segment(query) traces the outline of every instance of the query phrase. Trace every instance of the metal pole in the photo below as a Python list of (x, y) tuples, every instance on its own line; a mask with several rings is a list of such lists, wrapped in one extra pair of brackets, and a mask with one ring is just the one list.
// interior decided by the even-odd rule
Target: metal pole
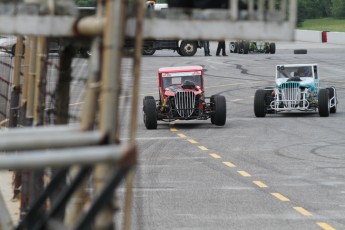
[[(107, 143), (114, 143), (117, 131), (117, 115), (116, 113), (118, 105), (118, 92), (120, 79), (121, 69), (122, 45), (124, 37), (125, 17), (124, 0), (107, 0), (105, 5), (106, 15), (106, 21), (103, 39), (103, 50), (101, 84), (100, 130), (108, 135)], [(113, 224), (113, 215), (115, 211), (114, 204), (110, 201), (101, 213), (97, 217), (95, 224), (95, 230), (100, 230), (107, 229)], [(113, 166), (109, 164), (104, 164), (102, 165), (97, 165), (94, 174), (94, 185), (96, 193), (102, 190), (102, 189), (107, 182), (106, 178)]]
[(41, 36), (39, 37), (38, 38), (37, 53), (36, 60), (36, 81), (35, 88), (34, 111), (34, 125), (37, 126), (43, 125), (44, 117), (45, 102), (46, 94), (46, 87), (47, 79), (46, 81), (47, 69), (47, 64), (46, 60), (48, 55), (47, 54), (47, 38)]
[(292, 26), (295, 27), (297, 22), (297, 0), (290, 0), (290, 5), (289, 12), (290, 18), (289, 16), (289, 21)]
[(29, 37), (30, 52), (29, 65), (28, 83), (27, 100), (27, 106), (26, 117), (31, 120), (30, 121), (28, 125), (31, 126), (34, 112), (34, 105), (35, 89), (36, 69), (36, 58), (37, 42), (37, 38), (35, 37)]
[[(133, 76), (134, 80), (132, 94), (133, 95), (132, 100), (131, 108), (132, 108), (131, 116), (130, 129), (130, 143), (135, 146), (135, 142), (137, 130), (137, 112), (139, 91), (140, 77), (141, 66), (142, 46), (143, 25), (144, 19), (144, 13), (145, 9), (144, 5), (144, 1), (140, 0), (137, 0), (137, 6), (136, 10), (137, 14), (136, 25), (135, 50), (133, 64)], [(129, 172), (127, 178), (127, 187), (125, 199), (124, 222), (124, 230), (129, 230), (131, 227), (131, 213), (133, 193), (132, 189), (133, 185), (133, 181), (135, 172), (133, 168)]]
[[(81, 130), (89, 130), (93, 129), (94, 124), (97, 110), (97, 97), (99, 94), (100, 86), (99, 82), (100, 78), (100, 54), (101, 40), (98, 36), (92, 41), (91, 50), (92, 54), (89, 59), (89, 74), (87, 82), (84, 102), (82, 109), (80, 127)], [(75, 224), (83, 209), (88, 195), (85, 190), (86, 183), (84, 182), (74, 193), (67, 205), (65, 219), (65, 223), (68, 227), (72, 228)], [(96, 10), (97, 20), (103, 18), (103, 8), (102, 1), (98, 0), (97, 3), (97, 12)], [(74, 179), (80, 170), (80, 167), (76, 166), (70, 169), (69, 176)], [(78, 24), (78, 27), (81, 31), (83, 26)], [(97, 156), (99, 153), (97, 151)]]
[(231, 20), (236, 21), (237, 21), (239, 12), (238, 3), (239, 0), (229, 0), (230, 12), (230, 14)]
[(15, 52), (14, 73), (12, 86), (11, 105), (9, 120), (9, 127), (16, 127), (18, 123), (18, 117), (19, 101), (21, 89), (20, 81), (21, 63), (23, 51), (23, 36), (18, 36), (16, 46)]
[(28, 89), (28, 85), (29, 79), (28, 81), (29, 72), (30, 52), (30, 39), (26, 39), (25, 44), (24, 62), (23, 71), (23, 83), (22, 90), (23, 88), (22, 95), (22, 99), (20, 115), (20, 123), (23, 127), (25, 125), (26, 117), (26, 113)]
[[(20, 80), (21, 66), (23, 51), (23, 40), (24, 40), (23, 36), (18, 36), (16, 44), (15, 54), (14, 71), (12, 91), (11, 99), (10, 103), (11, 103), (10, 109), (9, 122), (9, 127), (12, 128), (17, 127), (18, 123), (19, 111), (20, 97), (21, 89)], [(21, 175), (21, 171), (17, 170), (13, 172), (14, 176), (13, 183), (13, 199), (16, 200), (19, 198), (20, 190), (20, 188), (22, 184)]]
[(8, 211), (7, 207), (4, 200), (1, 191), (0, 194), (0, 230), (12, 230), (14, 226), (9, 212)]
[(73, 55), (73, 47), (70, 45), (62, 44), (62, 51), (60, 54), (60, 65), (58, 82), (56, 88), (56, 106), (55, 104), (56, 111), (55, 124), (67, 124), (69, 120), (69, 109), (70, 87), (72, 69), (71, 67)]

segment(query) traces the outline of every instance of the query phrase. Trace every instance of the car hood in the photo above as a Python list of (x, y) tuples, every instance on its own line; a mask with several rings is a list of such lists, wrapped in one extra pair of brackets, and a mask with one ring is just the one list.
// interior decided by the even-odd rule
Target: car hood
[[(298, 81), (299, 85), (303, 87), (312, 88), (313, 90), (314, 86), (314, 79), (309, 77), (300, 77), (301, 81)], [(282, 78), (280, 79), (276, 79), (276, 83), (277, 87), (280, 87), (282, 83), (283, 83), (287, 82), (288, 78)]]

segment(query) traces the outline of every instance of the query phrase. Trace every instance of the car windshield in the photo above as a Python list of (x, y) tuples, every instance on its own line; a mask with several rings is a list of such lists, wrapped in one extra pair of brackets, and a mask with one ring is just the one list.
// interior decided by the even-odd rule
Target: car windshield
[(278, 66), (277, 69), (277, 78), (281, 78), (300, 77), (313, 77), (312, 72), (312, 66), (308, 66), (290, 67)]
[(188, 76), (164, 76), (162, 79), (162, 86), (164, 89), (170, 86), (171, 85), (182, 85), (187, 81), (193, 82), (194, 84), (200, 86), (202, 89), (202, 76), (200, 75), (190, 75)]

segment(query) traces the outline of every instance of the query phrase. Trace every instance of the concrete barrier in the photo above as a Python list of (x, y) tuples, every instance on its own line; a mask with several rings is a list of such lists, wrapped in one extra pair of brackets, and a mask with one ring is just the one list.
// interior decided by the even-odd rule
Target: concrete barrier
[(321, 43), (322, 41), (322, 31), (304, 30), (295, 30), (295, 40), (297, 41), (301, 41), (312, 42)]
[(323, 39), (322, 37), (323, 31), (303, 30), (296, 29), (295, 32), (295, 40), (298, 41), (313, 42), (318, 43), (322, 43), (323, 41), (332, 44), (338, 44), (345, 45), (345, 33), (343, 32), (326, 32)]
[(344, 45), (345, 43), (345, 33), (341, 32), (329, 32), (328, 31), (327, 36), (328, 43), (336, 44), (340, 44)]

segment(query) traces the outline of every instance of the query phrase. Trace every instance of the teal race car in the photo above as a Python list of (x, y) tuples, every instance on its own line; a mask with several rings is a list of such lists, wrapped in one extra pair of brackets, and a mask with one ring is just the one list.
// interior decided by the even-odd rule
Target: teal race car
[(276, 87), (268, 87), (256, 90), (254, 98), (254, 112), (256, 117), (264, 117), (268, 114), (274, 114), (282, 112), (318, 112), (321, 117), (328, 117), (330, 113), (336, 113), (338, 101), (335, 87), (320, 88), (320, 78), (317, 64), (291, 64), (287, 65), (276, 65)]

